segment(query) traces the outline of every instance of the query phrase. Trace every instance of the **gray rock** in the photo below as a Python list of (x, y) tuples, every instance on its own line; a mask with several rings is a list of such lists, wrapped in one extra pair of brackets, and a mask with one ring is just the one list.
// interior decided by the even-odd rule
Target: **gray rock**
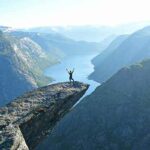
[(14, 150), (18, 149), (23, 150), (33, 149), (42, 139), (44, 139), (47, 134), (51, 132), (56, 123), (64, 116), (77, 101), (81, 98), (88, 88), (89, 85), (77, 82), (73, 84), (67, 82), (63, 83), (55, 84), (40, 88), (36, 90), (27, 93), (13, 101), (4, 107), (0, 108), (0, 128), (1, 126), (0, 135), (0, 149), (5, 150), (9, 149)]

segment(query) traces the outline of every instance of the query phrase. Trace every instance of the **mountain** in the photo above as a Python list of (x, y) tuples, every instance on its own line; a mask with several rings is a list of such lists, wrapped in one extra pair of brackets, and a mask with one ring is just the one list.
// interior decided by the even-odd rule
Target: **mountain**
[(91, 78), (99, 82), (102, 82), (107, 80), (108, 79), (120, 69), (125, 66), (138, 62), (142, 61), (143, 59), (150, 58), (150, 27), (146, 27), (146, 28), (139, 30), (129, 36), (125, 40), (121, 41), (117, 44), (115, 46), (117, 47), (114, 47), (110, 45), (110, 49), (111, 53), (108, 56), (107, 53), (105, 58), (104, 55), (100, 55), (96, 58), (93, 61), (95, 65), (95, 69), (94, 73), (91, 74), (90, 78)]
[(11, 35), (6, 33), (0, 32), (0, 92), (0, 106), (6, 103), (17, 96), (21, 95), (23, 93), (36, 87), (44, 85), (48, 83), (53, 79), (44, 76), (43, 71), (45, 68), (58, 62), (56, 58), (50, 59), (54, 56), (52, 56), (48, 53), (44, 52), (42, 48), (36, 43), (29, 38), (26, 37), (18, 39)]
[(71, 26), (63, 27), (59, 27), (55, 26), (57, 27), (40, 27), (28, 29), (27, 31), (31, 32), (48, 33), (58, 33), (62, 35), (72, 39), (76, 41), (80, 41), (93, 42), (99, 42), (110, 36), (114, 34), (114, 33), (111, 27), (102, 26), (98, 27), (100, 26), (95, 27), (97, 26)]
[(19, 38), (25, 37), (29, 37), (30, 38), (35, 42), (39, 44), (43, 49), (49, 52), (54, 55), (60, 59), (66, 56), (67, 57), (73, 56), (76, 55), (84, 55), (102, 51), (104, 49), (102, 48), (100, 43), (92, 42), (79, 41), (75, 41), (60, 34), (56, 33), (45, 33), (35, 32), (31, 32), (13, 31), (15, 32), (11, 32), (11, 36), (12, 35)]
[(96, 56), (92, 61), (92, 63), (96, 66), (102, 64), (103, 61), (116, 50), (117, 47), (126, 39), (128, 39), (126, 38), (130, 35), (119, 35), (121, 36), (117, 36), (108, 46), (104, 51), (103, 49), (103, 52)]
[(0, 24), (0, 30), (4, 32), (8, 32), (12, 30), (14, 29), (11, 27), (5, 26), (1, 26)]
[(75, 107), (73, 111), (66, 115), (56, 126), (51, 134), (37, 149), (41, 149), (66, 150), (106, 150), (138, 150), (150, 150), (150, 135), (149, 137), (150, 130), (149, 126), (150, 126), (150, 86), (150, 59), (143, 62), (123, 69), (122, 69), (114, 75), (108, 80), (100, 86), (90, 95), (86, 97)]
[(52, 34), (53, 33), (57, 33), (72, 39), (78, 41), (95, 42), (102, 42), (102, 41), (111, 37), (116, 37), (119, 35), (126, 34), (130, 34), (144, 27), (149, 25), (150, 23), (150, 22), (136, 22), (134, 23), (126, 24), (115, 26), (97, 26), (91, 25), (75, 26), (71, 26), (61, 27), (57, 26), (47, 27), (40, 27), (30, 28), (25, 30), (24, 28), (23, 31), (33, 32), (44, 33), (48, 33)]
[(89, 85), (78, 82), (76, 82), (72, 85), (67, 82), (63, 83), (59, 83), (40, 88), (29, 92), (19, 97), (8, 104), (4, 107), (0, 108), (0, 117), (1, 115), (0, 124), (0, 150), (26, 150), (33, 149), (45, 138), (47, 134), (51, 132), (57, 122), (62, 119), (64, 115), (68, 113), (74, 104), (83, 96), (87, 89), (88, 89)]

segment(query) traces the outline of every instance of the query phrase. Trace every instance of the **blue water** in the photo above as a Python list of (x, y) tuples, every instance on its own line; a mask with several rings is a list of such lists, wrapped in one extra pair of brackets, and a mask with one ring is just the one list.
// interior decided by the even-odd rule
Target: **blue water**
[(51, 83), (64, 82), (69, 80), (68, 77), (69, 77), (67, 72), (66, 69), (67, 67), (70, 70), (72, 70), (74, 67), (75, 69), (73, 76), (74, 80), (86, 83), (90, 85), (89, 89), (87, 91), (84, 96), (91, 94), (95, 89), (100, 84), (92, 80), (89, 80), (88, 77), (94, 70), (94, 67), (92, 63), (91, 62), (92, 58), (93, 58), (98, 54), (91, 54), (93, 55), (88, 55), (82, 56), (84, 55), (79, 56), (75, 56), (70, 58), (66, 58), (59, 64), (55, 65), (52, 67), (48, 68), (45, 72), (46, 75), (51, 77), (56, 80), (55, 81)]

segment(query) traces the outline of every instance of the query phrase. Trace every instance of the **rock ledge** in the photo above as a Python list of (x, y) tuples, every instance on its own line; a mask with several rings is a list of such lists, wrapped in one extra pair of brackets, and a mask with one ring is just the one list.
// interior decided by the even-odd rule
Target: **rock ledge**
[(55, 125), (70, 109), (84, 94), (88, 88), (90, 86), (79, 82), (75, 82), (74, 85), (67, 82), (63, 82), (65, 83), (52, 84), (27, 93), (20, 97), (19, 97), (4, 107), (0, 108), (0, 149), (5, 150), (26, 150), (35, 148), (46, 135), (51, 132), (51, 131)]

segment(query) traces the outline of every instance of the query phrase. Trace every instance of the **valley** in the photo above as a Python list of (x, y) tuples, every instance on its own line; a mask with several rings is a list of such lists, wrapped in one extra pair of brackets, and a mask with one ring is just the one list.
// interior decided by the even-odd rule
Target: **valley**
[[(51, 33), (22, 31), (0, 32), (0, 57), (2, 74), (1, 75), (1, 91), (3, 98), (0, 105), (2, 106), (19, 96), (28, 91), (35, 89), (39, 90), (39, 87), (47, 85), (52, 88), (54, 83), (57, 85), (61, 84), (65, 85), (69, 78), (66, 68), (69, 70), (75, 69), (73, 76), (75, 83), (81, 82), (90, 85), (83, 94), (77, 98), (75, 102), (71, 104), (66, 114), (61, 120), (56, 120), (57, 124), (53, 125), (53, 130), (49, 132), (42, 129), (40, 135), (44, 131), (47, 138), (42, 138), (42, 141), (38, 140), (35, 142), (33, 147), (37, 150), (46, 149), (50, 146), (50, 149), (57, 150), (71, 150), (112, 149), (116, 150), (137, 149), (137, 143), (139, 142), (138, 147), (148, 149), (149, 147), (149, 135), (148, 137), (149, 130), (147, 127), (149, 124), (149, 117), (147, 112), (149, 112), (149, 86), (150, 80), (149, 76), (150, 70), (150, 48), (149, 44), (150, 40), (150, 27), (146, 27), (130, 34), (124, 34), (117, 36), (110, 36), (101, 42), (81, 41), (76, 41), (58, 33)], [(33, 136), (31, 141), (30, 136), (26, 135), (26, 130), (22, 131), (28, 144), (32, 146), (32, 140), (35, 140), (33, 135), (34, 129), (32, 129), (29, 133)], [(47, 129), (50, 127), (40, 122), (39, 128), (42, 126)], [(70, 90), (71, 85), (67, 82), (68, 90)], [(143, 115), (148, 120), (142, 119)], [(34, 122), (35, 126), (38, 121), (38, 119)], [(133, 124), (139, 124), (135, 128)], [(59, 90), (51, 88), (52, 91)], [(12, 109), (16, 107), (13, 105)], [(37, 133), (37, 140), (39, 135)]]
[[(5, 28), (0, 27), (3, 31), (0, 32), (0, 66), (1, 70), (0, 87), (1, 92), (0, 99), (0, 106), (3, 106), (9, 102), (13, 99), (21, 95), (26, 92), (42, 86), (47, 85), (53, 81), (57, 77), (58, 71), (52, 78), (51, 73), (48, 76), (43, 73), (45, 69), (54, 66), (52, 65), (63, 63), (64, 60), (68, 60), (68, 63), (70, 63), (69, 60), (73, 59), (72, 64), (76, 63), (74, 58), (86, 56), (82, 61), (88, 64), (90, 60), (87, 57), (93, 57), (89, 55), (96, 55), (97, 53), (102, 51), (101, 45), (99, 43), (80, 41), (75, 41), (71, 39), (65, 37), (57, 33), (49, 34), (51, 33), (28, 32), (13, 30), (13, 29), (9, 31), (10, 28), (4, 27)], [(83, 74), (83, 76), (88, 75), (92, 72), (91, 71)], [(90, 67), (92, 71), (92, 65), (89, 64)], [(79, 79), (80, 74), (76, 79)], [(77, 67), (79, 69), (79, 63)], [(80, 80), (82, 81), (84, 77)], [(60, 79), (63, 81), (65, 79)], [(89, 66), (84, 66), (87, 67)]]
[(150, 16), (150, 0), (62, 0), (0, 0), (0, 150), (150, 150)]

